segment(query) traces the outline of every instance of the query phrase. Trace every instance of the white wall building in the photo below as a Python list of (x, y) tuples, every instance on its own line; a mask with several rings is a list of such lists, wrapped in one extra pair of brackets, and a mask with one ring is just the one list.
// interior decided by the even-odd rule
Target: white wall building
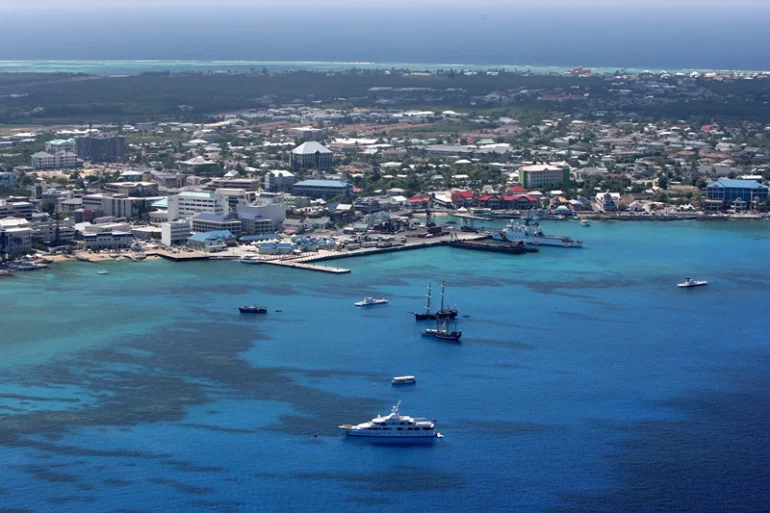
[(85, 246), (88, 249), (94, 250), (111, 249), (126, 249), (130, 247), (133, 242), (133, 235), (129, 232), (101, 232), (97, 233), (88, 233), (83, 235)]
[(533, 188), (556, 187), (569, 183), (570, 174), (568, 167), (562, 167), (546, 164), (523, 166), (519, 171), (520, 183), (526, 188)]
[(286, 218), (286, 205), (263, 200), (253, 204), (249, 204), (241, 203), (237, 205), (236, 210), (237, 215), (242, 221), (242, 228), (243, 232), (248, 234), (271, 233), (280, 230), (283, 223)]
[(269, 191), (289, 191), (294, 183), (295, 181), (295, 175), (289, 171), (281, 170), (271, 170), (266, 173), (264, 183), (265, 189)]
[(46, 152), (37, 152), (31, 156), (31, 164), (34, 169), (56, 169), (75, 168), (79, 166), (80, 162), (77, 155), (71, 152), (64, 151), (53, 154)]
[(187, 191), (175, 196), (168, 197), (168, 220), (173, 220), (190, 217), (196, 214), (207, 213), (222, 216), (226, 215), (229, 211), (229, 205), (228, 198), (217, 194), (213, 192), (195, 192)]
[(26, 219), (14, 218), (0, 219), (0, 255), (17, 255), (29, 252), (32, 248), (32, 232)]
[(161, 224), (161, 241), (164, 245), (169, 246), (180, 244), (185, 244), (187, 240), (191, 235), (189, 220), (183, 219), (167, 222)]

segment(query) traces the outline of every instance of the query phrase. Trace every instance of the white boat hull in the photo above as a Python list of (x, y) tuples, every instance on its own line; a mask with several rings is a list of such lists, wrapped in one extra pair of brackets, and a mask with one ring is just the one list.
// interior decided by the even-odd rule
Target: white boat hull
[(352, 436), (366, 438), (394, 438), (398, 439), (403, 438), (435, 438), (437, 433), (434, 431), (416, 432), (418, 431), (404, 431), (391, 433), (381, 432), (366, 432), (362, 430), (349, 429), (344, 431), (347, 436)]

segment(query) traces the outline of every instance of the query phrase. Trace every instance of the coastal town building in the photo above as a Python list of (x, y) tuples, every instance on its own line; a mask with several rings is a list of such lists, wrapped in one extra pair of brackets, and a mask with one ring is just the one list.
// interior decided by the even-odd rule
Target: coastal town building
[(48, 245), (64, 245), (72, 243), (75, 237), (76, 232), (74, 220), (68, 219), (63, 219), (57, 220), (45, 214), (34, 214), (28, 225), (32, 233), (33, 242)]
[(76, 153), (81, 159), (96, 163), (107, 162), (119, 162), (124, 160), (126, 156), (126, 144), (124, 136), (116, 135), (91, 135), (83, 137), (76, 138)]
[(161, 232), (161, 241), (164, 245), (169, 246), (181, 244), (184, 244), (191, 235), (190, 222), (185, 219), (181, 219), (162, 223), (160, 224)]
[(236, 212), (242, 223), (242, 232), (248, 234), (257, 234), (272, 233), (281, 229), (282, 224), (286, 218), (286, 205), (266, 200), (259, 200), (253, 204), (247, 204), (241, 203), (237, 205)]
[(29, 226), (29, 222), (25, 219), (19, 218), (6, 218), (0, 220), (0, 257), (7, 255), (13, 256), (28, 253), (32, 248), (32, 231)]
[(128, 249), (131, 245), (133, 241), (133, 235), (129, 232), (115, 231), (111, 232), (87, 233), (83, 234), (83, 238), (86, 249), (93, 250), (116, 249)]
[(207, 213), (222, 216), (226, 215), (229, 211), (229, 205), (228, 198), (217, 194), (214, 192), (192, 191), (186, 191), (176, 195), (168, 197), (168, 220), (174, 220), (181, 218), (188, 217), (202, 213)]
[(227, 230), (220, 230), (216, 231), (212, 231), (195, 234), (191, 236), (187, 239), (186, 244), (189, 248), (209, 253), (212, 252), (219, 252), (225, 250), (227, 246), (235, 241), (235, 238), (231, 232)]
[(31, 165), (33, 169), (38, 170), (75, 168), (82, 165), (76, 154), (66, 151), (62, 151), (54, 154), (46, 152), (37, 152), (31, 156)]
[(519, 171), (519, 179), (522, 186), (529, 189), (534, 188), (543, 188), (560, 186), (569, 183), (569, 169), (546, 164), (537, 164), (539, 165), (522, 166)]
[(289, 191), (295, 182), (295, 175), (289, 171), (283, 170), (270, 170), (265, 175), (264, 182), (265, 190), (270, 191)]
[(327, 170), (333, 168), (333, 152), (316, 141), (308, 141), (293, 149), (290, 155), (290, 163), (293, 170), (313, 169), (320, 170)]
[(53, 154), (64, 151), (69, 152), (76, 153), (76, 142), (74, 138), (70, 138), (68, 139), (56, 139), (49, 141), (45, 143), (45, 151)]
[(296, 127), (290, 129), (291, 133), (298, 139), (301, 141), (318, 140), (322, 139), (326, 135), (326, 130), (322, 128), (318, 128), (310, 126), (304, 126), (302, 127)]
[(729, 205), (739, 199), (747, 204), (757, 201), (767, 201), (769, 194), (767, 186), (753, 180), (729, 179), (721, 179), (707, 185), (707, 199), (713, 201), (719, 201)]
[(15, 181), (15, 173), (11, 172), (0, 172), (0, 188), (10, 188), (14, 187)]
[(179, 166), (183, 173), (194, 174), (202, 176), (210, 176), (219, 173), (221, 168), (217, 161), (209, 160), (201, 156), (198, 156), (187, 160), (179, 162)]
[(295, 183), (292, 188), (294, 194), (300, 196), (305, 196), (313, 198), (322, 198), (345, 197), (350, 194), (350, 186), (347, 182), (338, 180), (320, 180), (312, 179)]
[(234, 189), (242, 189), (248, 191), (259, 191), (262, 184), (261, 180), (254, 178), (237, 178), (212, 178), (206, 186), (207, 189), (214, 190), (221, 188)]
[(32, 203), (25, 201), (14, 201), (6, 199), (0, 199), (0, 219), (11, 217), (16, 217), (27, 218), (31, 217), (34, 212), (34, 206)]
[(151, 182), (140, 182), (119, 182), (105, 183), (104, 188), (105, 192), (141, 197), (144, 196), (158, 196), (158, 184)]
[(212, 214), (206, 213), (194, 215), (191, 219), (192, 232), (207, 232), (228, 230), (233, 233), (241, 233), (242, 221), (236, 218)]
[(142, 218), (148, 215), (153, 204), (163, 198), (158, 196), (135, 197), (124, 194), (112, 194), (98, 193), (83, 196), (81, 199), (82, 208), (91, 210), (95, 216), (113, 216), (117, 218), (122, 218), (133, 219)]

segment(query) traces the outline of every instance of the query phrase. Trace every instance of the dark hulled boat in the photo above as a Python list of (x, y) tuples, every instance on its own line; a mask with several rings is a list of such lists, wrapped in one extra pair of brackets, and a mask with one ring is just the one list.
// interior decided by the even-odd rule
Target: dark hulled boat
[(262, 306), (250, 305), (244, 305), (239, 307), (240, 313), (255, 314), (267, 314), (267, 308)]
[(431, 284), (428, 285), (427, 303), (425, 307), (425, 313), (414, 313), (416, 321), (430, 320), (453, 319), (457, 317), (458, 313), (457, 308), (445, 308), (444, 303), (444, 292), (445, 286), (443, 281), (441, 284), (441, 305), (440, 309), (434, 312), (431, 311), (431, 301), (432, 297), (431, 292)]

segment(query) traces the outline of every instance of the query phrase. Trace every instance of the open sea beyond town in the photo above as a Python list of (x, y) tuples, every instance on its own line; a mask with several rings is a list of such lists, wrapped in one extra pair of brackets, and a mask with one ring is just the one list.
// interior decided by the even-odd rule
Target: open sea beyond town
[[(378, 512), (382, 511), (747, 512), (766, 511), (770, 485), (770, 392), (767, 305), (770, 273), (757, 256), (770, 254), (770, 223), (762, 221), (643, 223), (595, 220), (588, 229), (576, 222), (542, 221), (545, 231), (583, 238), (583, 249), (541, 247), (539, 252), (518, 257), (441, 247), (345, 259), (349, 274), (316, 273), (283, 267), (242, 265), (229, 261), (115, 260), (98, 264), (70, 261), (0, 282), (0, 461), (0, 508), (4, 511), (72, 512), (143, 511), (249, 511)], [(425, 446), (393, 447), (356, 443), (340, 435), (338, 424), (364, 422), (399, 402), (403, 413), (433, 419), (445, 437)], [(461, 345), (421, 338), (412, 312), (422, 308), (426, 285), (446, 282), (446, 302), (459, 310), (456, 326), (464, 332)], [(255, 301), (269, 308), (266, 316), (239, 315), (237, 306)], [(352, 304), (367, 296), (389, 298), (389, 304), (360, 310)], [(676, 288), (687, 275), (709, 280), (709, 287)], [(392, 376), (417, 375), (417, 386), (391, 387)], [(502, 229), (504, 221), (486, 223)]]

